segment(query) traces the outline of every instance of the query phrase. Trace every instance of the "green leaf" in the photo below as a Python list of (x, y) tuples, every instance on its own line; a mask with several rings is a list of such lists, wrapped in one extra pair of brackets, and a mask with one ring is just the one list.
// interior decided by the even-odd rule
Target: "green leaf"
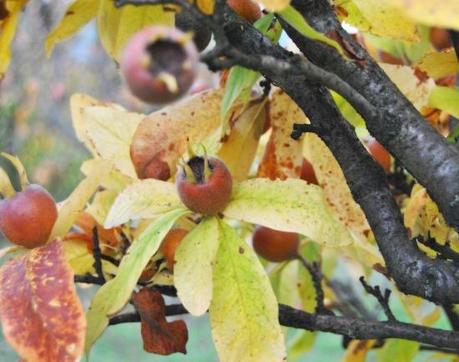
[(292, 340), (288, 344), (288, 356), (287, 361), (295, 361), (304, 356), (304, 354), (311, 350), (314, 344), (315, 338), (315, 333), (308, 331), (299, 330)]
[(60, 22), (47, 36), (45, 44), (45, 51), (47, 56), (50, 56), (53, 49), (56, 44), (72, 36), (82, 27), (96, 16), (99, 6), (99, 1), (95, 0), (75, 0), (69, 6)]
[(213, 295), (210, 310), (210, 316), (213, 338), (221, 361), (243, 361), (247, 362), (254, 361), (282, 361), (285, 356), (285, 350), (284, 341), (278, 319), (278, 305), (267, 276), (259, 260), (252, 250), (236, 233), (231, 227), (222, 222), (220, 231), (222, 236), (214, 271), (214, 281)]
[(118, 195), (111, 208), (104, 223), (105, 228), (110, 228), (124, 223), (130, 220), (154, 218), (164, 213), (181, 206), (182, 204), (177, 193), (175, 185), (171, 183), (153, 179), (146, 179), (137, 182), (126, 187), (124, 191)]
[(174, 284), (177, 289), (178, 296), (185, 307), (191, 314), (196, 316), (204, 314), (209, 307), (212, 296), (213, 283), (212, 282), (213, 268), (219, 245), (219, 227), (217, 218), (211, 217), (204, 220), (189, 233), (181, 242), (176, 252), (175, 257), (176, 263), (174, 266)]
[(318, 32), (309, 25), (301, 14), (295, 9), (291, 6), (289, 6), (278, 13), (279, 16), (293, 27), (299, 32), (303, 35), (314, 40), (324, 43), (334, 48), (342, 55), (345, 55), (340, 45), (335, 41)]
[(288, 179), (284, 181), (274, 181), (259, 178), (245, 181), (234, 187), (231, 201), (224, 211), (225, 216), (265, 226), (282, 231), (297, 232), (321, 244), (329, 246), (339, 246), (351, 244), (353, 241), (351, 236), (344, 226), (337, 221), (327, 205), (321, 188), (297, 179)]
[(179, 208), (169, 212), (149, 225), (143, 233), (134, 241), (121, 261), (116, 277), (105, 284), (99, 289), (93, 299), (86, 315), (87, 323), (87, 332), (85, 344), (85, 351), (87, 353), (106, 327), (108, 326), (109, 316), (114, 314), (123, 308), (128, 301), (142, 272), (149, 261), (158, 249), (162, 240), (173, 225), (179, 218), (190, 212), (187, 209)]
[[(222, 101), (221, 110), (221, 117), (224, 118), (234, 103), (239, 97), (244, 104), (249, 100), (252, 88), (261, 75), (260, 73), (249, 69), (238, 66), (234, 66), (230, 71), (225, 88), (225, 93)], [(261, 32), (266, 35), (275, 43), (279, 40), (282, 30), (280, 26), (277, 22), (273, 24), (274, 15), (272, 13), (266, 15), (253, 24)]]
[(414, 358), (418, 352), (420, 345), (418, 342), (409, 341), (405, 340), (391, 339), (392, 340), (387, 340), (382, 349), (378, 353), (378, 361), (381, 362), (389, 361), (406, 362), (411, 362)]
[(455, 88), (443, 87), (437, 86), (431, 91), (429, 101), (429, 106), (440, 109), (446, 111), (455, 117), (459, 117), (459, 88)]

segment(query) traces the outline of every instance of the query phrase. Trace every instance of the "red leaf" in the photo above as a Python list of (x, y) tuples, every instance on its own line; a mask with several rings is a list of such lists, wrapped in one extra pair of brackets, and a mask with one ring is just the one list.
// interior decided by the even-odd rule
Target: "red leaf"
[(21, 357), (25, 361), (39, 362), (44, 361), (75, 361), (80, 357), (83, 351), (86, 326), (84, 311), (76, 293), (73, 280), (73, 272), (65, 259), (61, 241), (55, 240), (43, 246), (32, 250), (27, 254), (11, 260), (0, 268), (0, 317), (5, 337)]
[(144, 349), (148, 352), (164, 355), (168, 355), (177, 352), (186, 353), (186, 345), (188, 338), (188, 333), (186, 325), (183, 320), (174, 321), (169, 323), (165, 317), (165, 305), (163, 297), (159, 292), (145, 288), (134, 294), (132, 299), (141, 319), (141, 332), (144, 343)]

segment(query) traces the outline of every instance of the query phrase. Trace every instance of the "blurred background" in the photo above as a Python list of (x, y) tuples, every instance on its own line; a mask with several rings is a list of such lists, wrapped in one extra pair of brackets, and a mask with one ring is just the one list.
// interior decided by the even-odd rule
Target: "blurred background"
[[(86, 93), (95, 98), (118, 103), (130, 110), (145, 113), (151, 112), (153, 108), (138, 101), (130, 95), (123, 84), (116, 65), (106, 54), (98, 40), (95, 23), (91, 22), (71, 39), (57, 45), (50, 58), (46, 58), (44, 50), (45, 37), (61, 17), (69, 1), (57, 0), (37, 0), (29, 3), (21, 17), (19, 28), (13, 44), (13, 60), (5, 78), (0, 85), (0, 150), (17, 155), (25, 165), (31, 181), (45, 186), (58, 201), (64, 200), (82, 178), (79, 167), (89, 154), (76, 138), (71, 125), (69, 98), (75, 92)], [(212, 341), (207, 317), (197, 318), (185, 317), (189, 330), (188, 354), (163, 357), (144, 352), (138, 323), (124, 324), (108, 328), (91, 352), (91, 361), (216, 361), (217, 357)], [(312, 349), (295, 359), (301, 361), (339, 361), (343, 358), (342, 337), (320, 333), (315, 341)], [(17, 361), (18, 357), (0, 334), (0, 362)], [(354, 285), (358, 294), (364, 294), (355, 276), (341, 273), (341, 279), (349, 285)], [(78, 289), (86, 308), (95, 288)], [(393, 298), (394, 310), (400, 319), (408, 320), (401, 305)], [(416, 361), (429, 361), (431, 354), (419, 353)], [(367, 295), (367, 309), (374, 310), (376, 303)], [(444, 317), (435, 325), (447, 329), (448, 323)], [(393, 361), (406, 361), (401, 352)], [(379, 360), (376, 352), (372, 353), (369, 360)], [(296, 331), (289, 331), (290, 339), (295, 338)], [(338, 275), (347, 268), (337, 268)], [(378, 280), (384, 287), (385, 280)], [(209, 81), (210, 75), (205, 75)]]

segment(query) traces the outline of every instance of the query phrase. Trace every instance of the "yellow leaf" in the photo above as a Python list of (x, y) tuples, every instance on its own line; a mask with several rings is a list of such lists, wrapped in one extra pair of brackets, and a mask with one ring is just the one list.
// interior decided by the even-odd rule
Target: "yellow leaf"
[(132, 35), (147, 26), (154, 25), (174, 26), (175, 14), (173, 11), (165, 11), (162, 5), (149, 5), (139, 6), (127, 5), (120, 8), (116, 8), (113, 0), (101, 0), (97, 17), (97, 21), (100, 41), (110, 56), (115, 60), (119, 62), (122, 51)]
[(9, 197), (14, 196), (16, 192), (12, 185), (8, 175), (3, 168), (0, 167), (0, 194), (4, 197)]
[(28, 1), (29, 0), (7, 0), (5, 4), (6, 10), (9, 12), (6, 18), (0, 20), (0, 80), (2, 79), (10, 63), (11, 59), (11, 51), (10, 46), (15, 34), (20, 13)]
[(410, 17), (417, 22), (429, 25), (459, 30), (459, 2), (455, 0), (390, 0), (387, 2), (397, 7), (400, 12)]
[(417, 64), (420, 69), (425, 72), (434, 79), (437, 79), (445, 77), (449, 75), (459, 73), (459, 63), (457, 59), (454, 49), (446, 52), (431, 52), (425, 55)]
[(17, 156), (14, 156), (4, 152), (2, 152), (1, 155), (10, 161), (16, 169), (19, 175), (20, 181), (22, 188), (23, 188), (30, 183), (29, 182), (25, 168), (22, 163)]
[(266, 113), (265, 108), (266, 102), (262, 101), (249, 105), (236, 120), (234, 125), (228, 137), (223, 143), (218, 155), (225, 163), (229, 169), (234, 180), (238, 182), (246, 179), (255, 156), (259, 139), (262, 133), (266, 118)]
[(237, 234), (234, 230), (223, 221), (220, 225), (220, 232), (222, 236), (214, 268), (213, 287), (213, 296), (209, 312), (210, 316), (213, 339), (221, 361), (270, 362), (284, 361), (285, 351), (284, 340), (278, 320), (278, 305), (269, 280), (258, 258), (253, 251)]
[(272, 181), (264, 178), (258, 178), (242, 182), (234, 187), (231, 201), (223, 212), (225, 216), (269, 227), (280, 231), (297, 232), (319, 243), (329, 246), (340, 246), (352, 244), (353, 240), (350, 234), (335, 217), (332, 211), (327, 205), (321, 188), (315, 185), (307, 184), (304, 180), (292, 179)]
[(284, 91), (279, 91), (273, 94), (270, 106), (270, 115), (272, 130), (262, 161), (259, 167), (258, 174), (261, 177), (265, 177), (273, 179), (299, 178), (301, 172), (302, 162), (302, 149), (303, 137), (299, 140), (292, 140), (291, 135), (294, 123), (303, 123), (308, 122), (306, 117), (302, 111), (290, 97)]
[(95, 168), (93, 173), (89, 175), (75, 188), (70, 196), (63, 203), (59, 210), (58, 218), (52, 230), (50, 240), (51, 240), (57, 237), (63, 237), (70, 229), (79, 214), (84, 208), (87, 202), (97, 189), (102, 181), (109, 173), (111, 166), (102, 161), (101, 161), (98, 168)]
[(175, 257), (176, 263), (174, 266), (174, 284), (177, 289), (178, 296), (185, 307), (192, 315), (198, 316), (206, 313), (211, 301), (212, 295), (212, 278), (215, 261), (220, 241), (218, 219), (213, 217), (204, 220), (189, 233), (181, 242), (176, 252)]
[(388, 37), (413, 42), (418, 41), (419, 37), (417, 31), (415, 22), (408, 17), (395, 6), (389, 2), (376, 0), (339, 0), (336, 4), (337, 8), (343, 8), (348, 15), (344, 18), (345, 21), (357, 27), (364, 32), (368, 32), (375, 35)]
[(324, 192), (326, 201), (334, 211), (340, 220), (345, 226), (349, 230), (362, 241), (366, 241), (370, 228), (363, 212), (359, 205), (355, 202), (350, 191), (343, 173), (338, 163), (332, 153), (324, 143), (318, 136), (311, 134), (307, 134), (304, 141), (304, 150), (305, 156), (312, 164), (318, 181)]
[(435, 86), (435, 82), (430, 78), (422, 82), (416, 77), (414, 69), (408, 66), (395, 65), (384, 63), (379, 63), (380, 66), (397, 86), (402, 93), (409, 99), (418, 110), (420, 110), (428, 104), (430, 95)]
[(129, 186), (117, 197), (110, 210), (105, 221), (104, 228), (110, 228), (122, 224), (130, 220), (134, 220), (157, 217), (162, 214), (178, 207), (183, 206), (179, 198), (174, 184), (153, 179), (145, 179)]
[(196, 0), (197, 7), (204, 13), (208, 15), (210, 15), (214, 13), (215, 0)]
[(264, 6), (267, 10), (272, 11), (279, 11), (284, 9), (290, 4), (290, 0), (258, 0), (258, 2)]
[(56, 44), (72, 36), (83, 26), (96, 16), (99, 5), (99, 0), (74, 0), (67, 9), (59, 24), (48, 34), (45, 44), (45, 51), (47, 56), (50, 56), (53, 49)]
[(375, 340), (352, 340), (350, 343), (342, 360), (342, 362), (365, 362), (368, 352), (370, 351), (377, 341)]

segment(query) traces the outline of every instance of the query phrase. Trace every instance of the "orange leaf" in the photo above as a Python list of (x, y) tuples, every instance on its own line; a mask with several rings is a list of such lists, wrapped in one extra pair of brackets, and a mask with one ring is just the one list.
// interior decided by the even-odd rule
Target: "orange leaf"
[(11, 260), (0, 268), (0, 316), (5, 337), (17, 352), (23, 360), (36, 362), (47, 361), (75, 361), (80, 357), (83, 351), (86, 326), (83, 308), (77, 296), (73, 280), (73, 273), (65, 258), (61, 240), (54, 240), (43, 246), (35, 249), (26, 254)]
[(171, 105), (151, 114), (141, 121), (133, 137), (131, 148), (131, 159), (140, 178), (152, 178), (167, 180), (175, 171), (176, 165), (179, 159), (187, 150), (189, 144), (198, 143), (217, 129), (220, 125), (220, 106), (222, 95), (222, 90), (209, 90), (186, 98), (180, 102)]
[(141, 319), (141, 332), (144, 343), (144, 349), (148, 352), (164, 355), (168, 355), (177, 352), (186, 353), (186, 343), (188, 339), (188, 333), (186, 325), (183, 320), (174, 321), (169, 323), (165, 317), (165, 305), (163, 297), (159, 292), (145, 288), (133, 294), (132, 299)]
[(305, 123), (306, 117), (299, 107), (282, 91), (278, 91), (273, 96), (270, 107), (270, 113), (272, 132), (266, 148), (264, 156), (258, 171), (259, 176), (269, 178), (273, 180), (278, 178), (282, 180), (289, 178), (299, 178), (302, 166), (302, 139), (298, 140), (294, 140), (290, 137), (294, 123)]

